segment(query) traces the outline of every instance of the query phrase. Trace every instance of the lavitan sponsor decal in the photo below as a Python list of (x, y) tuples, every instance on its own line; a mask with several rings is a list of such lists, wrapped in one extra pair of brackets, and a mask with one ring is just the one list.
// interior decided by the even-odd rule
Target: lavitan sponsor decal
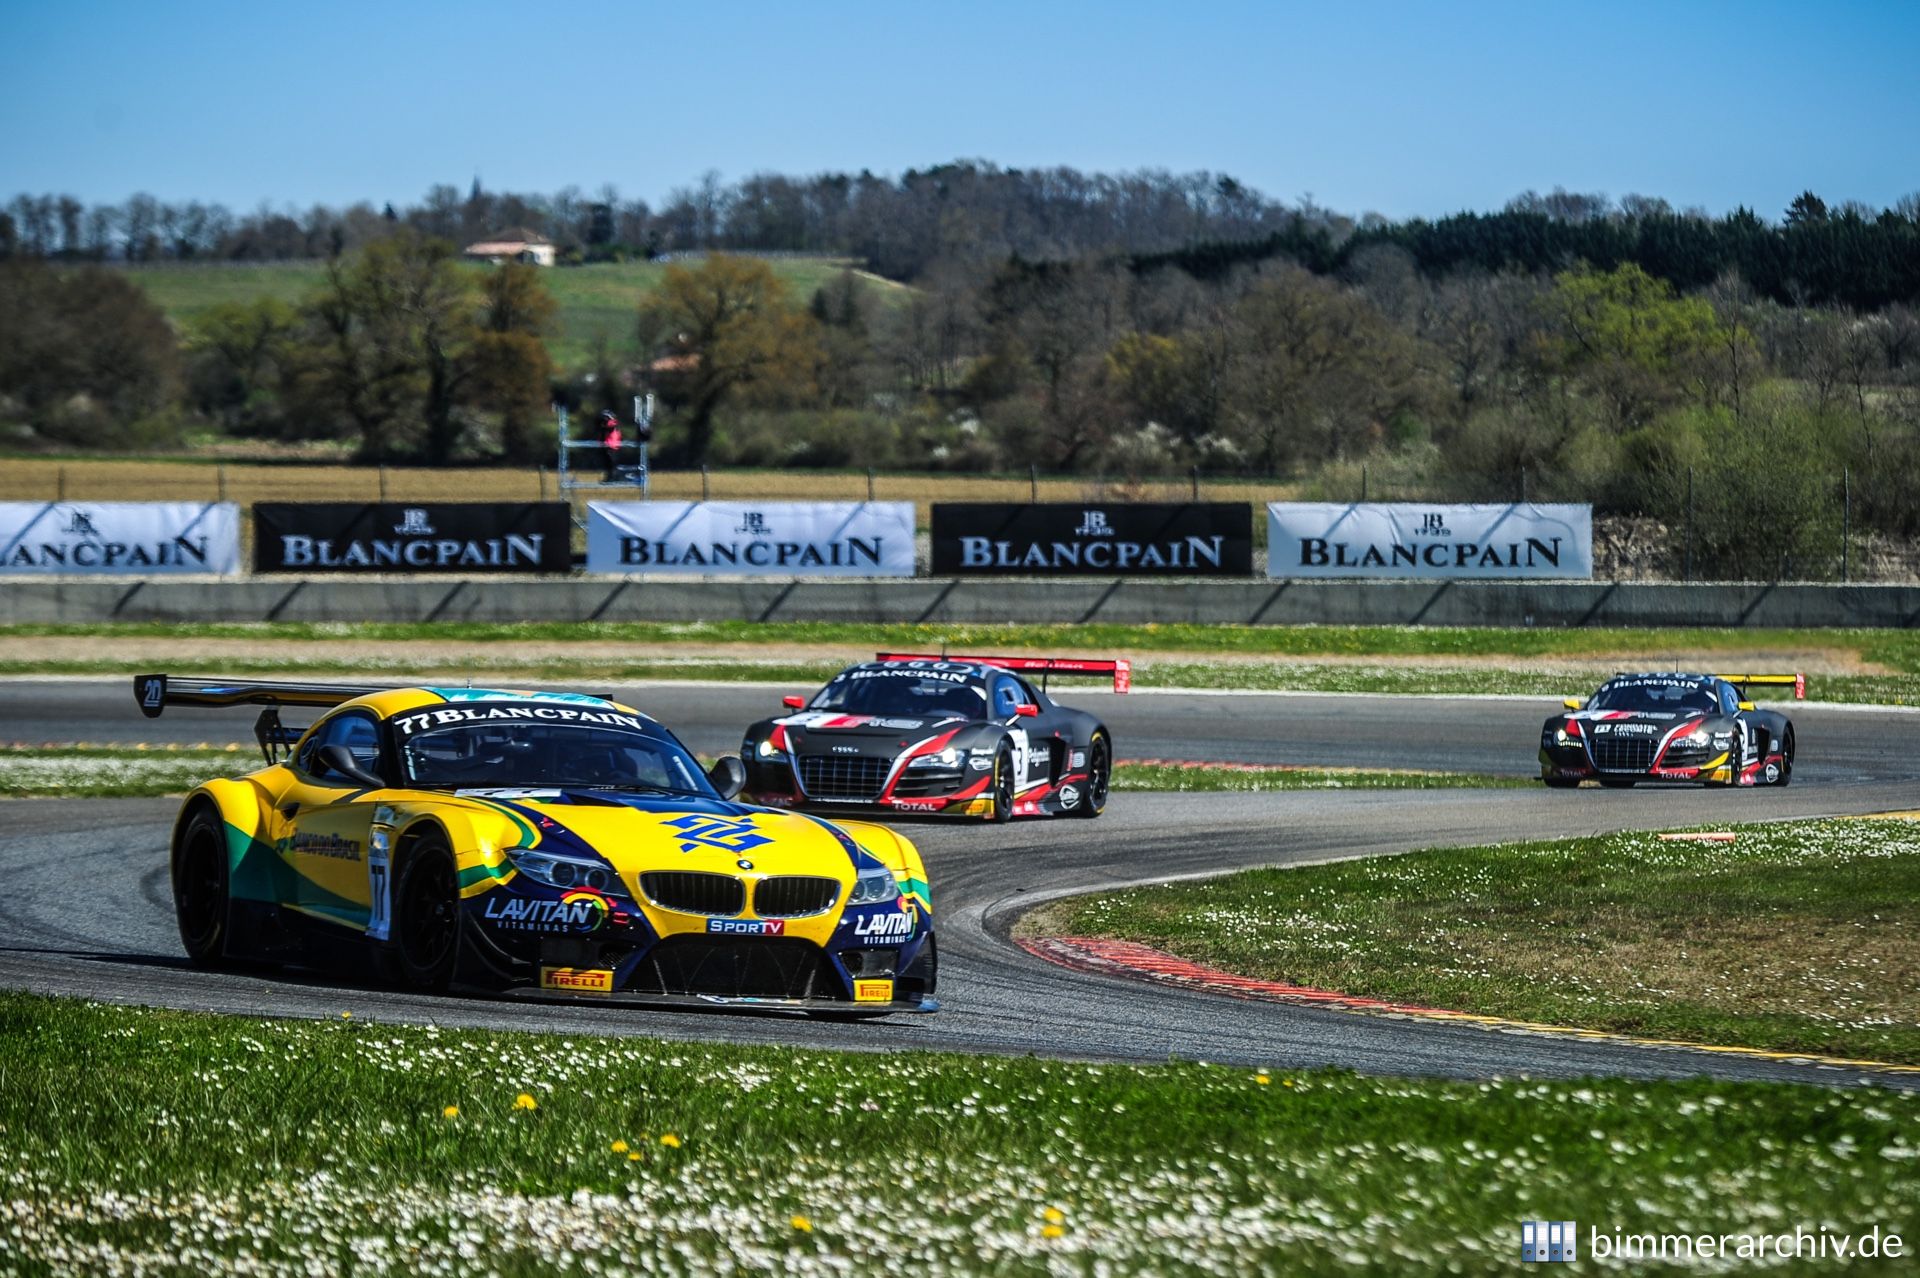
[(238, 507), (232, 503), (66, 502), (0, 502), (0, 575), (83, 575), (236, 574), (240, 568)]
[(255, 571), (315, 573), (565, 573), (571, 570), (570, 529), (567, 504), (556, 503), (255, 503)]
[(1271, 578), (1348, 577), (1452, 579), (1479, 578), (1589, 579), (1592, 575), (1591, 505), (1577, 504), (1270, 503), (1269, 510), (1268, 573)]
[(1252, 571), (1251, 510), (1244, 503), (937, 503), (932, 508), (931, 570), (934, 575), (1250, 575)]
[(869, 577), (908, 577), (915, 571), (913, 503), (899, 502), (639, 502), (591, 503), (588, 526), (588, 570), (599, 573)]

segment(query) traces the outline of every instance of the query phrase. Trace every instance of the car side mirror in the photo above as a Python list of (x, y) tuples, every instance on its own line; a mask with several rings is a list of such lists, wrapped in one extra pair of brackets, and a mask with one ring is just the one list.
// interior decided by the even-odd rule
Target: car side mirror
[(804, 698), (794, 695), (788, 695), (782, 697), (782, 705), (788, 708), (797, 709), (803, 708), (805, 704)]
[(1742, 712), (1751, 712), (1756, 710), (1756, 704), (1750, 701), (1740, 701), (1738, 704), (1738, 710)]
[(1581, 709), (1583, 704), (1580, 698), (1569, 697), (1562, 700), (1563, 707), (1569, 710), (1577, 711)]
[(1028, 703), (1016, 705), (1014, 713), (1018, 717), (1037, 717), (1040, 713), (1037, 705)]
[(723, 799), (732, 799), (745, 788), (747, 777), (745, 765), (738, 756), (726, 755), (717, 759), (706, 775)]
[(386, 782), (362, 766), (347, 746), (340, 744), (330, 744), (319, 749), (319, 757), (329, 770), (372, 789), (386, 788)]

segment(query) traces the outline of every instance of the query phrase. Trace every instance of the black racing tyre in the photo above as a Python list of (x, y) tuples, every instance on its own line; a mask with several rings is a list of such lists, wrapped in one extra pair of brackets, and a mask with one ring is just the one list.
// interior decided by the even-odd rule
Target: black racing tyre
[(901, 976), (902, 996), (932, 997), (935, 993), (937, 984), (937, 936), (929, 935), (926, 943), (913, 962)]
[(437, 834), (430, 834), (413, 844), (402, 863), (393, 890), (392, 933), (390, 943), (391, 969), (399, 981), (410, 988), (431, 991), (445, 990), (452, 980), (460, 950), (460, 908), (454, 860), (445, 840)]
[(202, 805), (187, 822), (173, 851), (171, 870), (173, 892), (180, 935), (190, 963), (201, 968), (225, 965), (229, 898), (228, 860), (224, 830), (217, 812)]
[(1795, 751), (1795, 739), (1793, 731), (1789, 726), (1782, 738), (1782, 761), (1778, 774), (1771, 784), (1785, 786), (1791, 783)]
[(1003, 742), (995, 755), (989, 791), (993, 801), (992, 809), (986, 819), (989, 823), (1006, 823), (1012, 820), (1015, 800), (1015, 783), (1012, 751), (1009, 745)]
[(1637, 778), (1617, 777), (1600, 777), (1600, 784), (1604, 787), (1612, 789), (1627, 789), (1635, 786)]
[(1581, 781), (1577, 778), (1553, 777), (1547, 777), (1542, 779), (1548, 788), (1559, 789), (1577, 789)]
[(1097, 818), (1104, 812), (1110, 787), (1112, 762), (1110, 745), (1105, 732), (1096, 731), (1090, 739), (1087, 758), (1087, 776), (1081, 801), (1072, 811), (1074, 815), (1087, 819)]

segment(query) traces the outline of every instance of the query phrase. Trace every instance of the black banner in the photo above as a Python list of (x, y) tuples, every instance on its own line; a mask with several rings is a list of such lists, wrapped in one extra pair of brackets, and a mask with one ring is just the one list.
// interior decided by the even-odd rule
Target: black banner
[(262, 503), (253, 505), (255, 570), (259, 572), (328, 573), (568, 573), (572, 565), (569, 509), (565, 503)]
[(933, 575), (1251, 576), (1252, 570), (1252, 507), (1243, 503), (1085, 503), (1017, 504), (981, 503), (935, 503), (931, 510), (931, 571)]

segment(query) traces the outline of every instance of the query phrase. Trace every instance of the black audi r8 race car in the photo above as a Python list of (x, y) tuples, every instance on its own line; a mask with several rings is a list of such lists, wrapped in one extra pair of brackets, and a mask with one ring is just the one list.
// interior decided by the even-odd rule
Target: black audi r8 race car
[[(1067, 815), (1095, 818), (1106, 808), (1113, 757), (1112, 735), (1099, 717), (1054, 703), (1044, 688), (1047, 674), (1111, 674), (1116, 693), (1131, 687), (1128, 661), (881, 654), (875, 660), (847, 668), (809, 699), (784, 697), (789, 714), (753, 724), (742, 743), (752, 801), (768, 806), (843, 810), (860, 808), (907, 813), (970, 816), (1003, 823), (1015, 816)], [(1043, 685), (1037, 689), (1023, 674), (1040, 673)]]
[(1746, 696), (1752, 685), (1792, 685), (1798, 700), (1805, 696), (1804, 675), (1709, 675), (1676, 673), (1621, 674), (1605, 682), (1589, 700), (1565, 699), (1564, 710), (1543, 724), (1539, 755), (1542, 780), (1551, 788), (1572, 788), (1590, 778), (1609, 788), (1628, 788), (1642, 781), (1709, 784), (1728, 786), (1787, 785), (1792, 777), (1796, 745), (1792, 721), (1781, 711), (1757, 708)]

